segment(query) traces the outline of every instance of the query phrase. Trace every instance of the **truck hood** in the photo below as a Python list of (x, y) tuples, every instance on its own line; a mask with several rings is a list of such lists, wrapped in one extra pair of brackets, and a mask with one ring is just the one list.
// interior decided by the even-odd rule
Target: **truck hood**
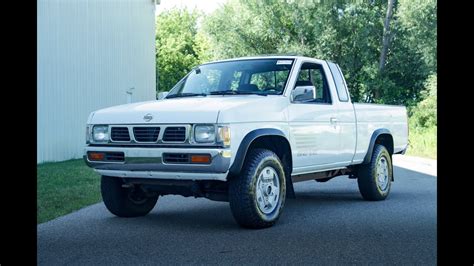
[[(121, 105), (107, 108), (99, 110), (91, 114), (88, 121), (89, 124), (119, 124), (148, 123), (152, 124), (157, 123), (220, 123), (243, 122), (243, 120), (259, 121), (256, 109), (261, 116), (266, 111), (273, 113), (281, 113), (279, 101), (283, 101), (287, 98), (280, 96), (237, 95), (236, 95), (230, 96), (221, 96), (191, 97), (168, 99), (143, 102)], [(147, 123), (144, 119), (144, 115), (151, 114), (154, 118)], [(275, 115), (272, 119), (278, 119)]]

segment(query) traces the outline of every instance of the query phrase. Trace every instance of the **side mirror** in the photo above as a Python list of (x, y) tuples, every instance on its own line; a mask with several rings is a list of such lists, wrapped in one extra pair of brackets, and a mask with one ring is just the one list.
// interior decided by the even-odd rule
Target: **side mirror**
[(166, 92), (159, 92), (158, 95), (158, 100), (164, 99), (168, 94), (170, 92), (164, 91)]
[(301, 102), (314, 100), (316, 97), (316, 90), (315, 86), (297, 86), (291, 93), (292, 101), (294, 101)]

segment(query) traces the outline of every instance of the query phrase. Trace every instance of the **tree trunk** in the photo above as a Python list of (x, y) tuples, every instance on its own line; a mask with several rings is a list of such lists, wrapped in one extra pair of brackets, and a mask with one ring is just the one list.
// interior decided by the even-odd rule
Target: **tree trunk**
[[(386, 63), (386, 59), (389, 45), (391, 32), (390, 31), (390, 23), (393, 13), (393, 8), (395, 1), (396, 0), (388, 0), (387, 10), (386, 17), (384, 23), (382, 46), (380, 57), (379, 66), (379, 73), (380, 75), (383, 71)], [(376, 88), (374, 96), (375, 96), (375, 100), (380, 98), (380, 89)]]

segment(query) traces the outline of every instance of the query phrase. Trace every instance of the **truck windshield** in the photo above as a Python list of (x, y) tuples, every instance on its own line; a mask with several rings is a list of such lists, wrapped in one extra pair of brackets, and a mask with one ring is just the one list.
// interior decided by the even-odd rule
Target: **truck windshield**
[(216, 95), (254, 94), (265, 95), (277, 95), (282, 94), (287, 82), (294, 60), (292, 59), (250, 59), (248, 60), (241, 60), (221, 62), (205, 64), (195, 68), (184, 78), (174, 86), (166, 98), (186, 97)]

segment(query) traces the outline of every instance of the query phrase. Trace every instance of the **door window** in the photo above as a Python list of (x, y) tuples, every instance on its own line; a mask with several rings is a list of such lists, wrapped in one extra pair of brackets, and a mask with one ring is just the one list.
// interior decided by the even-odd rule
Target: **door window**
[(323, 69), (321, 65), (313, 63), (304, 63), (301, 67), (297, 80), (295, 87), (306, 86), (314, 86), (315, 90), (315, 95), (312, 100), (305, 100), (304, 103), (331, 103), (331, 99), (328, 86), (326, 77)]

